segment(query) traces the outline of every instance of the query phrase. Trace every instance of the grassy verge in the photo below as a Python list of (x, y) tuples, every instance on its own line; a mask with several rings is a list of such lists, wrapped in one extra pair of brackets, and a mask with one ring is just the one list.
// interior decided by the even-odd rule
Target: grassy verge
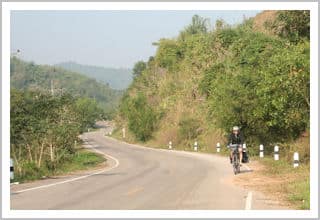
[(284, 160), (275, 161), (271, 158), (265, 158), (259, 161), (265, 166), (264, 173), (270, 177), (274, 179), (281, 179), (281, 184), (277, 186), (276, 190), (284, 196), (282, 197), (296, 208), (301, 209), (310, 209), (310, 164), (301, 164), (298, 168), (293, 168), (293, 165)]
[[(154, 148), (169, 149), (169, 141), (165, 142), (166, 143), (161, 143), (156, 139), (151, 139), (146, 142), (138, 141), (130, 131), (126, 131), (126, 137), (124, 138), (122, 137), (122, 133), (121, 129), (117, 128), (113, 132), (111, 136), (110, 135), (106, 135), (114, 138), (118, 140), (133, 144), (137, 144), (148, 147)], [(210, 146), (202, 139), (204, 138), (199, 138), (198, 143), (198, 152), (209, 153), (216, 153), (216, 145), (214, 144), (210, 144)], [(172, 149), (175, 150), (189, 151), (193, 152), (194, 150), (194, 141), (190, 141), (183, 143), (176, 144), (173, 140), (172, 145)], [(226, 146), (222, 144), (221, 146), (221, 150), (219, 154), (221, 154), (228, 155), (229, 151), (226, 147)]]
[(66, 173), (68, 173), (80, 170), (85, 170), (93, 168), (106, 161), (105, 157), (103, 157), (103, 155), (84, 149), (79, 149), (69, 162), (65, 163), (60, 167), (56, 170), (55, 174), (58, 175)]
[(24, 172), (20, 174), (15, 172), (15, 179), (12, 180), (12, 182), (16, 182), (16, 181), (21, 183), (35, 180), (40, 179), (47, 177), (66, 174), (77, 171), (91, 169), (106, 161), (106, 159), (101, 155), (83, 148), (80, 148), (76, 150), (75, 154), (71, 155), (65, 160), (61, 163), (56, 166), (56, 169), (52, 170), (47, 166), (43, 166), (39, 168), (34, 164), (30, 163), (23, 164), (23, 168)]

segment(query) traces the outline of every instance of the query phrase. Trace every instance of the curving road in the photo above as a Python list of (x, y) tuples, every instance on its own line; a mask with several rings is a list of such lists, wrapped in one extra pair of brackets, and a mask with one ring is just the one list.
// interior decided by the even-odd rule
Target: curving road
[(232, 178), (232, 170), (226, 158), (208, 154), (146, 148), (121, 142), (104, 136), (105, 130), (96, 131), (84, 134), (83, 138), (92, 149), (104, 154), (108, 160), (108, 167), (101, 170), (82, 172), (77, 174), (18, 185), (11, 186), (11, 209), (52, 209), (56, 210), (85, 209), (99, 209), (103, 210), (118, 209), (162, 210), (183, 209), (280, 209), (277, 205), (269, 203), (262, 194), (250, 191), (234, 185), (228, 179)]

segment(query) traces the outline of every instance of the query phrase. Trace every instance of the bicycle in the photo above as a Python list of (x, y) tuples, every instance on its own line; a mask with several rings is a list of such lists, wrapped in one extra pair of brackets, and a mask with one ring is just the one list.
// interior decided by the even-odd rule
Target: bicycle
[(232, 149), (232, 162), (234, 174), (237, 175), (239, 172), (240, 174), (240, 165), (239, 150), (238, 150), (241, 145), (239, 144), (233, 144), (229, 145), (229, 148)]

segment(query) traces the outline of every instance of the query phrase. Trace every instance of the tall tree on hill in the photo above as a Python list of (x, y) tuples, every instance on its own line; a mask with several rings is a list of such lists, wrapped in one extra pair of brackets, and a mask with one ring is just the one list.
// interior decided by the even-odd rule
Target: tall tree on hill
[(133, 76), (135, 77), (140, 76), (142, 72), (146, 69), (147, 66), (145, 62), (143, 61), (137, 61), (139, 62), (135, 63), (133, 70)]

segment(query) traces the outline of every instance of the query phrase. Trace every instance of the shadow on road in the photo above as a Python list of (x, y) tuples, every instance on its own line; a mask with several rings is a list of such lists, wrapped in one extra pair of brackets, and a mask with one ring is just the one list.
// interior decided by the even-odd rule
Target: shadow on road
[(243, 173), (250, 173), (254, 171), (252, 170), (241, 170), (240, 174)]

